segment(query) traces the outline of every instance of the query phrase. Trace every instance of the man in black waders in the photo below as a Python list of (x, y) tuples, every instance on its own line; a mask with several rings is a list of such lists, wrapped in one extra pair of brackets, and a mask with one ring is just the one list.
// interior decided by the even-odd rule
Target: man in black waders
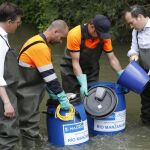
[[(140, 66), (150, 75), (150, 19), (147, 14), (143, 6), (135, 5), (128, 8), (128, 9), (124, 11), (123, 16), (125, 20), (130, 26), (132, 29), (133, 27), (132, 36), (132, 41), (131, 48), (128, 52), (128, 54), (127, 54), (131, 62), (132, 61), (139, 61)], [(141, 95), (141, 106), (142, 104), (141, 111), (141, 119), (144, 124), (149, 125), (150, 125), (150, 81)]]
[(57, 98), (60, 103), (61, 108), (66, 110), (70, 109), (70, 104), (68, 99), (65, 93), (61, 87), (54, 70), (52, 62), (51, 53), (52, 55), (51, 50), (48, 46), (48, 44), (51, 44), (62, 43), (63, 39), (67, 37), (68, 31), (68, 27), (66, 23), (62, 20), (56, 20), (51, 23), (51, 24), (47, 29), (45, 32), (39, 34), (32, 37), (25, 43), (21, 49), (19, 56), (19, 67), (21, 76), (20, 79), (18, 90), (19, 101), (18, 106), (20, 121), (20, 129), (23, 139), (23, 143), (27, 142), (36, 141), (39, 137), (39, 122), (40, 116), (38, 110), (39, 110), (39, 106), (42, 100), (44, 92), (47, 86), (47, 89), (50, 96), (57, 96)]
[(8, 33), (14, 33), (18, 27), (21, 23), (21, 18), (23, 14), (22, 10), (20, 9), (15, 5), (7, 2), (0, 5), (0, 150), (12, 150), (15, 146), (19, 138), (19, 122), (18, 117), (17, 102), (18, 100), (16, 96), (16, 90), (18, 82), (18, 71), (17, 55), (16, 57), (15, 52), (10, 46), (8, 40)]
[(98, 81), (99, 77), (99, 62), (101, 55), (102, 51), (103, 51), (107, 54), (109, 61), (109, 62), (112, 67), (117, 73), (119, 76), (123, 71), (118, 60), (114, 54), (112, 47), (110, 36), (108, 32), (110, 28), (110, 22), (107, 17), (102, 15), (98, 14), (88, 23), (83, 25), (79, 25), (70, 30), (67, 37), (67, 48), (64, 56), (61, 63), (61, 71), (62, 83), (63, 87), (66, 92), (80, 92), (81, 98), (82, 98), (89, 93), (88, 92), (87, 84)]

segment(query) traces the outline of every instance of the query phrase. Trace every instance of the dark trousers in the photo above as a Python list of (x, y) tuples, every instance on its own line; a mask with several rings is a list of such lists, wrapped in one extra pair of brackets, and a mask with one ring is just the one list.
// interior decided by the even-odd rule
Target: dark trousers
[(16, 144), (18, 142), (20, 133), (19, 128), (18, 110), (17, 107), (17, 98), (15, 94), (15, 93), (11, 92), (14, 91), (9, 89), (11, 88), (6, 87), (6, 89), (7, 93), (10, 98), (10, 101), (13, 106), (14, 110), (15, 110), (16, 116), (12, 118), (6, 117), (4, 115), (4, 105), (0, 97), (0, 150), (12, 150), (13, 148)]
[(141, 95), (141, 118), (144, 124), (145, 123), (150, 123), (150, 81), (149, 81), (145, 88), (145, 89)]

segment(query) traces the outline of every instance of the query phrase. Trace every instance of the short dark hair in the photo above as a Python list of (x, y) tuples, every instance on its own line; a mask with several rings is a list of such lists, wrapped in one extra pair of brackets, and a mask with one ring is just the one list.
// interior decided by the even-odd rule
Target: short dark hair
[(128, 7), (124, 12), (123, 10), (122, 16), (124, 17), (128, 11), (129, 12), (130, 12), (132, 16), (132, 17), (137, 18), (139, 14), (143, 15), (145, 17), (149, 16), (148, 15), (144, 7), (139, 5), (135, 5)]
[(23, 11), (14, 4), (9, 2), (6, 2), (0, 5), (0, 22), (4, 22), (8, 20), (12, 20), (12, 21), (16, 20), (17, 17), (20, 16), (22, 17), (23, 15)]

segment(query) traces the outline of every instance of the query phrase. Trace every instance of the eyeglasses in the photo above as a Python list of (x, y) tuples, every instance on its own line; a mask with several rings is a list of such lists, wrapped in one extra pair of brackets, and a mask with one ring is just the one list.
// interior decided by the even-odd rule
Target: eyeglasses
[(17, 26), (21, 25), (22, 21), (21, 20), (19, 21), (10, 21), (13, 23), (17, 24)]

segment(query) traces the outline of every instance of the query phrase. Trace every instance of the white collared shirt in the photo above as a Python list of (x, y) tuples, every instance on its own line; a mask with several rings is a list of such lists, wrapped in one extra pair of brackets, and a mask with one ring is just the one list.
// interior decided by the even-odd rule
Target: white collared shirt
[(4, 40), (4, 39), (8, 42), (8, 38), (7, 35), (8, 35), (4, 29), (0, 27), (0, 35), (2, 35), (2, 37), (5, 38), (3, 39), (0, 37), (0, 86), (6, 86), (7, 84), (3, 76), (4, 76), (4, 67), (5, 57), (7, 52), (9, 48)]
[(148, 21), (144, 28), (142, 29), (144, 30), (138, 31), (138, 44), (137, 41), (137, 30), (133, 29), (132, 34), (132, 41), (131, 48), (128, 52), (127, 56), (129, 56), (129, 57), (133, 54), (139, 54), (139, 48), (146, 49), (150, 49), (150, 19), (148, 19)]

